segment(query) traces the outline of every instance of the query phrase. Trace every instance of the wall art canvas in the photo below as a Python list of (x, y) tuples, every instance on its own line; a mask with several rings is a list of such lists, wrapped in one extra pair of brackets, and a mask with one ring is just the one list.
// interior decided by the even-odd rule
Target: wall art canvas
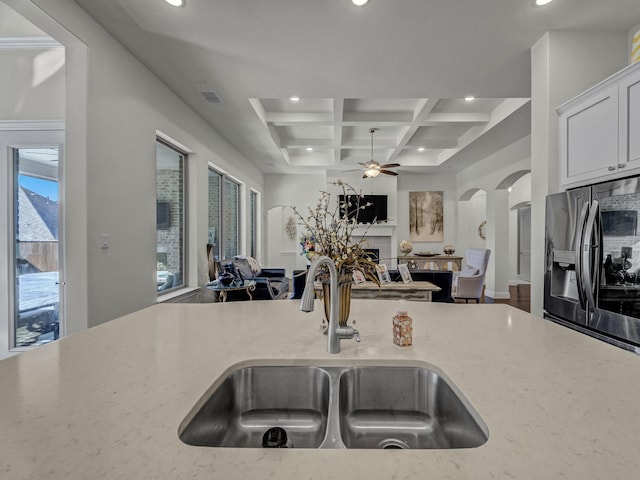
[(443, 191), (434, 191), (432, 192), (409, 192), (409, 206), (410, 240), (413, 242), (442, 242), (444, 237), (443, 234), (444, 225), (443, 210)]

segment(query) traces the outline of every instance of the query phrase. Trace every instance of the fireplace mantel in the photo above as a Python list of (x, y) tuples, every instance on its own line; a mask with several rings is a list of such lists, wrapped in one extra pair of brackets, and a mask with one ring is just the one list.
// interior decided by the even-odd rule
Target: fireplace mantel
[(353, 230), (353, 236), (359, 236), (366, 235), (367, 237), (374, 236), (393, 236), (397, 223), (379, 223), (375, 224), (358, 226)]

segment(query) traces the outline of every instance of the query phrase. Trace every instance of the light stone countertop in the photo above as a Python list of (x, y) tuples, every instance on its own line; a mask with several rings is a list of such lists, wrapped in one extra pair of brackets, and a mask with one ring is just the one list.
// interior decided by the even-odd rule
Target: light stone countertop
[[(321, 304), (317, 301), (315, 313), (301, 313), (295, 300), (200, 304), (160, 304), (0, 362), (0, 479), (45, 479), (325, 479), (605, 479), (637, 478), (640, 471), (640, 357), (508, 306), (407, 302), (414, 321), (414, 345), (406, 350), (392, 345), (391, 322), (398, 302), (382, 300), (352, 300), (352, 318), (356, 318), (362, 341), (343, 340), (341, 354), (326, 354), (326, 337), (320, 333)], [(441, 368), (472, 404), (489, 427), (490, 437), (485, 445), (473, 449), (437, 450), (242, 449), (194, 447), (180, 442), (177, 427), (203, 393), (233, 365), (271, 362), (349, 365), (362, 362), (427, 362)]]

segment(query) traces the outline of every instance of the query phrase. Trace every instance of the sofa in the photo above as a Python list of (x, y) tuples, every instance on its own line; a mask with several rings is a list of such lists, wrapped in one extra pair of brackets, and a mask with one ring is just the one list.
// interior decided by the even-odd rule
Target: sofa
[[(410, 273), (413, 281), (426, 281), (432, 283), (440, 288), (440, 291), (432, 293), (432, 302), (454, 303), (454, 299), (452, 296), (452, 286), (453, 272), (448, 270), (411, 270)], [(402, 282), (401, 276), (397, 270), (389, 270), (392, 281)]]
[[(218, 271), (223, 271), (224, 267), (228, 267), (237, 276), (246, 281), (252, 280), (256, 282), (255, 290), (251, 292), (253, 300), (269, 300), (287, 298), (289, 290), (289, 281), (284, 268), (262, 268), (254, 258), (246, 256), (236, 256), (230, 260), (222, 260), (218, 262)], [(247, 300), (246, 292), (242, 291), (228, 291), (226, 301), (230, 301)]]

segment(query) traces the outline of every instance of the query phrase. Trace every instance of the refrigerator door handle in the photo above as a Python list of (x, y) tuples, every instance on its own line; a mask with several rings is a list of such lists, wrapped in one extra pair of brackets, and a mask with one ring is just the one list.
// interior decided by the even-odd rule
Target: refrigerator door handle
[(578, 298), (581, 309), (586, 311), (586, 297), (584, 289), (583, 276), (583, 244), (585, 236), (586, 223), (589, 212), (589, 203), (585, 202), (583, 205), (578, 225), (579, 229), (579, 239), (575, 246), (576, 252), (576, 260), (575, 264), (576, 276), (576, 283), (578, 294)]
[(584, 232), (582, 242), (582, 263), (581, 267), (582, 275), (582, 287), (586, 294), (589, 305), (589, 309), (584, 308), (588, 312), (590, 308), (592, 311), (596, 308), (594, 291), (597, 287), (598, 271), (593, 269), (600, 266), (592, 264), (591, 259), (595, 259), (596, 264), (599, 262), (600, 241), (599, 238), (600, 234), (598, 218), (599, 218), (599, 206), (598, 201), (594, 200), (592, 202)]

